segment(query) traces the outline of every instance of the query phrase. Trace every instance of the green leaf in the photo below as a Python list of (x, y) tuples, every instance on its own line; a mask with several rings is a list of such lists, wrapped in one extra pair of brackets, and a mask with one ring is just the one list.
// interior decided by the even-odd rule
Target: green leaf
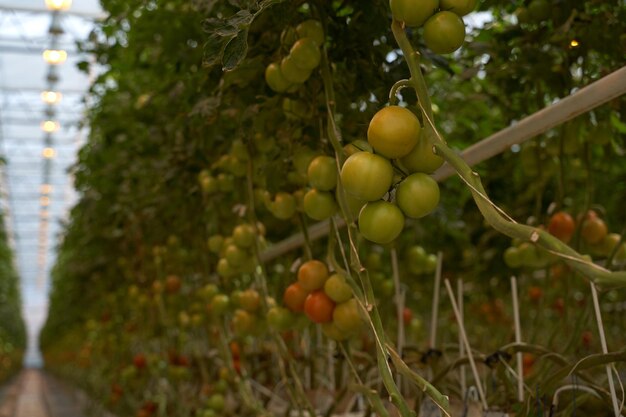
[(248, 30), (246, 29), (242, 31), (235, 37), (229, 41), (224, 50), (222, 61), (224, 71), (229, 71), (234, 69), (245, 57), (247, 52), (248, 46), (247, 40)]
[(204, 64), (210, 66), (217, 64), (220, 61), (226, 40), (225, 38), (215, 34), (212, 34), (207, 40), (204, 46)]

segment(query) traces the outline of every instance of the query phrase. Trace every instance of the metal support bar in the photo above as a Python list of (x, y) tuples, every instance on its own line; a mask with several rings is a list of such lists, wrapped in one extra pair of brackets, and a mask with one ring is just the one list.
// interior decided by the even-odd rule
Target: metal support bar
[[(514, 144), (520, 144), (561, 124), (612, 100), (626, 94), (626, 65), (616, 71), (587, 86), (567, 97), (523, 119), (517, 123), (494, 134), (471, 146), (461, 153), (462, 158), (471, 166), (489, 159), (507, 150)], [(261, 254), (260, 258), (265, 263), (283, 254), (300, 247), (304, 244), (304, 238), (301, 232), (273, 245)], [(317, 239), (327, 235), (330, 229), (328, 221), (322, 221), (311, 226), (308, 231), (311, 240)], [(452, 176), (456, 172), (447, 164), (445, 164), (433, 174), (433, 178), (440, 182)], [(342, 219), (338, 219), (337, 226), (342, 228), (346, 224)]]

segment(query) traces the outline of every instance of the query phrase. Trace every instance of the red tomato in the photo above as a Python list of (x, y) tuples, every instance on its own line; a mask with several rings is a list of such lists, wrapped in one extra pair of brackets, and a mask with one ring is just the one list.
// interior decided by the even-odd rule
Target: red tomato
[(575, 229), (575, 224), (574, 220), (571, 215), (566, 212), (560, 211), (551, 216), (550, 220), (548, 224), (548, 232), (562, 241), (568, 243), (571, 239), (574, 233)]
[(316, 291), (309, 294), (305, 300), (304, 311), (308, 318), (315, 323), (327, 323), (332, 321), (335, 304), (323, 291)]

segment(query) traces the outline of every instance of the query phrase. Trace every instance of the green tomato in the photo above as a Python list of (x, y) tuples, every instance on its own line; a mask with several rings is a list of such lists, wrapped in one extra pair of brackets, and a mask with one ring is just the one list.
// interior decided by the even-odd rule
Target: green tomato
[(276, 306), (270, 308), (266, 316), (269, 326), (279, 331), (285, 331), (292, 327), (294, 323), (294, 316), (287, 308)]
[(405, 255), (406, 261), (408, 268), (412, 273), (416, 274), (420, 274), (425, 272), (427, 259), (427, 254), (423, 247), (418, 245), (414, 245), (407, 249)]
[(236, 245), (241, 248), (249, 248), (254, 244), (256, 235), (255, 230), (253, 226), (249, 224), (240, 224), (234, 228), (232, 236), (235, 244)]
[(212, 194), (218, 191), (218, 183), (216, 179), (212, 176), (210, 174), (207, 170), (202, 170), (198, 176), (198, 180), (203, 192), (206, 194)]
[(364, 206), (359, 215), (359, 230), (366, 239), (375, 243), (382, 244), (390, 243), (397, 238), (402, 231), (404, 226), (404, 217), (401, 210), (395, 204), (380, 200), (381, 201), (371, 202)]
[(224, 173), (220, 173), (217, 177), (219, 191), (228, 193), (233, 191), (234, 189), (234, 177), (231, 175)]
[(424, 26), (424, 40), (426, 44), (434, 53), (441, 54), (446, 54), (454, 52), (462, 46), (465, 38), (465, 25), (461, 18), (455, 13), (447, 11), (443, 11), (437, 13), (427, 20)]
[(396, 20), (405, 22), (406, 25), (412, 27), (417, 27), (421, 26), (436, 12), (439, 7), (439, 0), (390, 0), (390, 5), (393, 17)]
[(309, 70), (299, 68), (293, 58), (289, 55), (282, 59), (280, 66), (281, 71), (287, 81), (294, 84), (301, 84), (305, 82), (311, 76), (311, 71)]
[(430, 142), (429, 138), (435, 134), (430, 126), (426, 125), (422, 130), (418, 141), (414, 148), (405, 156), (400, 161), (410, 173), (420, 172), (429, 174), (435, 171), (443, 164), (444, 160), (433, 152), (433, 146)]
[(357, 152), (349, 157), (344, 163), (340, 175), (343, 186), (346, 192), (351, 194), (356, 198), (363, 201), (376, 201), (383, 197), (388, 191), (392, 183), (394, 173), (393, 168), (389, 160), (381, 156), (367, 152)]
[(518, 268), (522, 266), (522, 260), (520, 251), (517, 247), (513, 246), (506, 249), (503, 256), (505, 264), (510, 268)]
[(266, 202), (266, 206), (271, 213), (277, 218), (282, 220), (286, 220), (292, 218), (296, 211), (296, 201), (294, 197), (290, 193), (282, 192), (278, 192), (273, 201)]
[(410, 175), (399, 184), (396, 190), (396, 200), (399, 207), (406, 216), (412, 218), (420, 218), (432, 212), (438, 206), (440, 195), (439, 187), (436, 181), (426, 174), (420, 173), (416, 173)]
[(289, 89), (292, 85), (292, 83), (288, 81), (282, 73), (280, 64), (276, 63), (271, 63), (266, 67), (265, 74), (265, 79), (270, 88), (274, 91), (280, 93), (284, 92)]
[(370, 122), (367, 133), (368, 142), (370, 143), (376, 152), (387, 158), (400, 158), (406, 156), (417, 144), (421, 127), (420, 123), (416, 116), (408, 109), (398, 106), (388, 106), (378, 111), (373, 117)]
[(309, 38), (313, 40), (318, 47), (323, 44), (325, 39), (323, 29), (321, 22), (311, 19), (303, 22), (299, 24), (296, 28), (297, 35), (301, 38)]
[(356, 299), (353, 298), (343, 303), (336, 305), (333, 311), (333, 322), (340, 330), (350, 334), (357, 333), (362, 327), (363, 323), (363, 319)]
[(328, 278), (324, 284), (324, 292), (336, 303), (343, 303), (349, 300), (353, 296), (353, 292), (351, 287), (346, 281), (345, 277), (341, 274), (335, 273)]
[(477, 0), (441, 0), (440, 6), (441, 10), (449, 11), (453, 12), (459, 16), (464, 16), (468, 14), (474, 10), (477, 4)]
[(232, 277), (236, 272), (235, 268), (231, 265), (230, 264), (227, 259), (223, 258), (220, 258), (216, 267), (216, 270), (219, 276), (226, 278)]
[(336, 162), (333, 157), (322, 155), (323, 156), (318, 156), (312, 160), (308, 167), (307, 174), (309, 183), (312, 187), (321, 191), (329, 191), (335, 188), (337, 183), (337, 173)]
[(317, 189), (312, 189), (306, 193), (304, 197), (303, 205), (305, 213), (314, 220), (324, 220), (330, 218), (337, 212), (338, 208), (333, 195), (329, 192), (316, 190)]
[(232, 320), (232, 324), (233, 330), (237, 335), (243, 336), (253, 334), (257, 330), (258, 322), (257, 318), (253, 315), (246, 311), (242, 309), (237, 309), (234, 313)]
[(344, 341), (350, 338), (351, 334), (341, 330), (332, 322), (324, 323), (322, 325), (322, 331), (326, 337), (336, 341)]
[(212, 315), (216, 316), (220, 316), (227, 311), (230, 305), (230, 300), (228, 296), (224, 294), (216, 294), (212, 299), (208, 307)]
[(219, 235), (214, 235), (208, 238), (208, 244), (209, 250), (213, 253), (218, 254), (221, 252), (224, 241), (224, 240), (223, 236)]
[(293, 45), (290, 51), (291, 58), (297, 67), (305, 71), (310, 71), (317, 67), (320, 63), (321, 57), (321, 53), (318, 44), (311, 38), (302, 38)]
[(214, 411), (223, 411), (225, 407), (225, 400), (223, 395), (218, 393), (212, 395), (207, 399), (206, 406), (210, 409)]
[(249, 256), (250, 256), (247, 251), (242, 249), (233, 243), (226, 248), (224, 256), (230, 266), (237, 268), (244, 263)]

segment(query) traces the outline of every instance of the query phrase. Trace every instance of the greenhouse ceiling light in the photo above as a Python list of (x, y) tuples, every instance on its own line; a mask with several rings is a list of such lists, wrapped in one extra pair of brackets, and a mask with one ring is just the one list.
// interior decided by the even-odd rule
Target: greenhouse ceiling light
[(47, 207), (49, 205), (50, 201), (49, 197), (45, 196), (41, 196), (43, 197), (40, 197), (40, 205), (43, 207)]
[(572, 39), (570, 43), (570, 47), (574, 48), (579, 46), (579, 41), (575, 40), (577, 39)]
[(55, 157), (56, 153), (54, 149), (49, 147), (45, 147), (42, 153), (44, 158), (50, 159)]
[(48, 133), (52, 133), (57, 131), (60, 127), (59, 123), (55, 121), (48, 120), (41, 123), (41, 128), (44, 132)]
[(41, 93), (41, 97), (44, 102), (48, 104), (55, 104), (59, 103), (62, 99), (62, 95), (60, 92), (50, 91), (44, 91)]
[(53, 188), (52, 185), (48, 184), (42, 184), (40, 188), (42, 194), (49, 194), (51, 193)]
[(52, 65), (57, 65), (61, 64), (65, 62), (67, 58), (67, 51), (63, 50), (48, 49), (43, 52), (43, 57), (46, 62)]
[(45, 0), (46, 7), (50, 10), (56, 11), (60, 11), (69, 9), (71, 7), (72, 1), (73, 0)]

